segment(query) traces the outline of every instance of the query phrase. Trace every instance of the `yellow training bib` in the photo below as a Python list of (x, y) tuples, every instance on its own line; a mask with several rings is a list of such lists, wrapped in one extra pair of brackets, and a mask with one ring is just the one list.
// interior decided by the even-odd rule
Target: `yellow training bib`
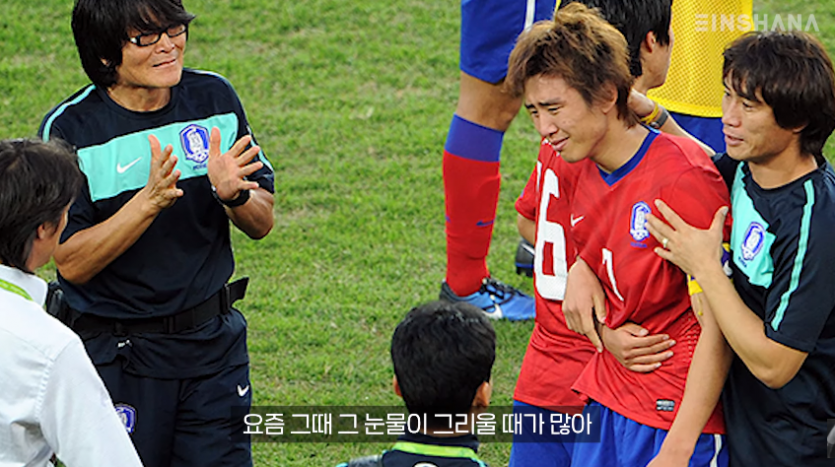
[(723, 60), (722, 54), (726, 46), (746, 32), (753, 30), (752, 0), (677, 0), (673, 2), (672, 27), (675, 39), (667, 81), (662, 87), (649, 91), (648, 95), (670, 111), (703, 117), (721, 117), (721, 99), (723, 94), (722, 73)]

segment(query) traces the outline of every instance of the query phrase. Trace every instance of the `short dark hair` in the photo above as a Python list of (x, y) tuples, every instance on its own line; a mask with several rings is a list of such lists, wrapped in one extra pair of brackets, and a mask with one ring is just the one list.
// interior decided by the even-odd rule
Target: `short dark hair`
[(616, 106), (618, 117), (631, 127), (638, 123), (637, 115), (628, 107), (627, 101), (634, 79), (629, 70), (629, 59), (626, 42), (622, 34), (604, 19), (596, 8), (592, 9), (578, 3), (574, 3), (556, 11), (553, 21), (539, 21), (520, 35), (510, 55), (505, 85), (511, 94), (517, 96), (523, 95), (527, 81), (535, 76), (560, 77), (581, 95), (587, 105), (607, 99), (607, 85), (613, 86), (617, 93)]
[(479, 386), (490, 380), (492, 366), (495, 359), (495, 331), (482, 310), (466, 303), (458, 302), (435, 301), (412, 309), (394, 331), (391, 346), (391, 355), (395, 372), (403, 399), (410, 413), (431, 415), (436, 414), (469, 414)]
[(669, 34), (671, 19), (672, 0), (572, 0), (567, 2), (562, 2), (559, 8), (563, 8), (571, 3), (581, 3), (591, 8), (597, 8), (606, 20), (622, 33), (627, 42), (630, 59), (629, 67), (631, 75), (637, 78), (643, 74), (640, 57), (641, 44), (648, 33), (653, 31), (659, 44), (663, 46), (669, 44), (671, 39)]
[(128, 41), (128, 29), (134, 29), (145, 32), (157, 31), (173, 24), (188, 24), (196, 17), (183, 9), (182, 0), (77, 0), (72, 15), (72, 28), (81, 63), (87, 75), (94, 84), (105, 89), (116, 83), (117, 79), (116, 67), (122, 63), (122, 49)]
[(783, 129), (803, 128), (800, 134), (801, 153), (814, 155), (819, 162), (823, 162), (823, 146), (835, 127), (835, 75), (832, 62), (821, 43), (814, 37), (801, 31), (778, 32), (779, 31), (751, 32), (737, 39), (724, 51), (723, 80), (730, 78), (730, 85), (738, 95), (756, 102), (764, 101), (772, 109), (776, 123)]
[(83, 176), (79, 168), (77, 156), (67, 145), (59, 140), (47, 142), (30, 139), (0, 140), (0, 261), (7, 266), (31, 273), (26, 264), (39, 226), (46, 223), (59, 225), (65, 208), (73, 201), (83, 182)]

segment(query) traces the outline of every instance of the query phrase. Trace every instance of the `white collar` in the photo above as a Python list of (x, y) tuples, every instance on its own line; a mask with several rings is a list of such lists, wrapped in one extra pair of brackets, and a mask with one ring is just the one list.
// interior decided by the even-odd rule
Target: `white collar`
[(0, 279), (4, 280), (20, 287), (27, 292), (32, 299), (42, 307), (44, 304), (47, 292), (47, 283), (35, 275), (26, 273), (18, 269), (9, 267), (0, 263)]

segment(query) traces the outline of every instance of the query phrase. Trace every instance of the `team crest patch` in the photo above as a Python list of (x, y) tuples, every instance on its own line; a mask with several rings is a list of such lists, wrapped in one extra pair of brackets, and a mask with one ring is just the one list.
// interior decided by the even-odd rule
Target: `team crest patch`
[(750, 261), (759, 253), (763, 246), (765, 239), (765, 230), (762, 225), (756, 222), (752, 222), (746, 231), (741, 247), (741, 252), (743, 260)]
[(128, 405), (124, 404), (116, 404), (114, 408), (115, 408), (117, 414), (125, 426), (126, 430), (129, 434), (133, 433), (135, 427), (136, 419), (136, 409)]
[(209, 152), (209, 133), (207, 129), (201, 126), (192, 123), (180, 132), (180, 139), (187, 160), (190, 160), (200, 164), (204, 163), (208, 158)]
[(650, 214), (651, 210), (648, 204), (642, 201), (633, 205), (632, 210), (630, 224), (630, 234), (635, 241), (640, 242), (648, 238), (650, 234), (647, 228), (647, 215)]

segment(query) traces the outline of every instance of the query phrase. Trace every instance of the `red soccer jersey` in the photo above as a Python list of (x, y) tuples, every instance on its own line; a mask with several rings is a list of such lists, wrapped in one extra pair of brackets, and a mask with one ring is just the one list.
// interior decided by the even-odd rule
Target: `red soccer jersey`
[(568, 269), (576, 256), (576, 251), (570, 237), (570, 209), (569, 200), (574, 189), (574, 179), (583, 163), (571, 164), (564, 162), (544, 139), (540, 147), (537, 165), (516, 205), (517, 211), (523, 216), (536, 222), (536, 242), (534, 283), (536, 306), (536, 323), (523, 361), (514, 396), (515, 400), (539, 407), (581, 407), (585, 403), (571, 388), (595, 350), (587, 338), (568, 329), (561, 309)]
[[(677, 266), (658, 257), (653, 250), (659, 244), (646, 228), (646, 214), (660, 216), (653, 202), (661, 198), (688, 223), (698, 228), (709, 228), (717, 208), (730, 205), (726, 185), (710, 160), (696, 144), (689, 140), (651, 132), (640, 149), (627, 164), (611, 174), (605, 174), (595, 165), (585, 165), (578, 176), (572, 204), (572, 217), (575, 222), (572, 233), (580, 257), (590, 265), (600, 279), (607, 296), (608, 308), (606, 323), (613, 330), (628, 321), (639, 323), (653, 334), (666, 333), (677, 342), (673, 348), (674, 356), (650, 373), (638, 373), (625, 369), (609, 351), (594, 355), (573, 388), (622, 415), (647, 426), (669, 430), (682, 399), (687, 374), (701, 329), (691, 309), (685, 275)], [(721, 407), (717, 406), (702, 432), (709, 433), (725, 433)]]

